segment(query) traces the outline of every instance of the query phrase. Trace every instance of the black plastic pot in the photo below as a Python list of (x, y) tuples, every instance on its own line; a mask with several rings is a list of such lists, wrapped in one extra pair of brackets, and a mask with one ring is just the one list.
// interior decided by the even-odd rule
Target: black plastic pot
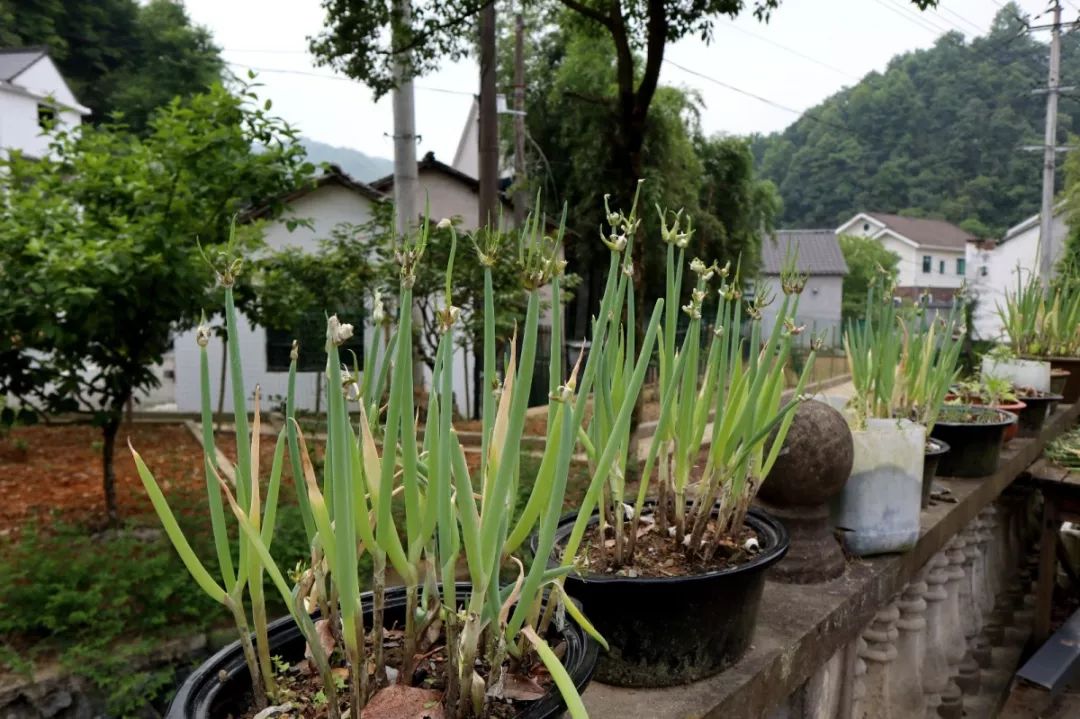
[(1034, 437), (1038, 436), (1046, 419), (1051, 413), (1055, 405), (1063, 400), (1063, 396), (1058, 394), (1048, 394), (1044, 396), (1024, 397), (1020, 398), (1026, 406), (1023, 410), (1017, 413), (1018, 419), (1018, 437)]
[(921, 508), (928, 508), (931, 497), (933, 481), (937, 471), (941, 457), (949, 451), (949, 445), (942, 440), (931, 437), (927, 439), (927, 445), (924, 455), (924, 463), (922, 485)]
[(1051, 358), (1043, 358), (1051, 363), (1051, 370), (1060, 368), (1069, 371), (1070, 375), (1066, 379), (1064, 388), (1061, 392), (1063, 396), (1063, 401), (1068, 404), (1074, 404), (1080, 397), (1080, 358), (1050, 357)]
[(948, 421), (947, 407), (932, 429), (932, 437), (946, 442), (951, 450), (939, 459), (937, 474), (941, 476), (966, 477), (981, 477), (993, 474), (997, 469), (1005, 430), (1017, 421), (1017, 416), (1011, 412), (979, 405), (963, 405), (956, 408), (970, 413), (992, 416), (990, 421), (978, 422), (962, 422)]
[[(658, 687), (685, 684), (717, 673), (736, 662), (750, 645), (767, 569), (781, 559), (789, 548), (789, 536), (782, 524), (764, 512), (753, 507), (745, 521), (758, 535), (761, 551), (746, 564), (698, 575), (652, 578), (570, 574), (564, 584), (569, 594), (581, 602), (586, 615), (611, 647), (609, 652), (601, 654), (597, 667), (597, 679), (605, 683), (634, 687)], [(569, 535), (576, 515), (563, 517), (556, 536), (557, 547), (563, 544)]]
[[(238, 640), (224, 648), (195, 670), (182, 684), (164, 719), (217, 719), (228, 716), (237, 716), (250, 705), (250, 675)], [(561, 633), (567, 647), (562, 661), (579, 691), (583, 691), (591, 679), (600, 647), (570, 620)], [(305, 644), (302, 634), (291, 617), (286, 617), (269, 624), (270, 654), (292, 662), (302, 658)], [(530, 704), (527, 709), (516, 715), (515, 719), (554, 719), (565, 711), (565, 703), (554, 687), (545, 697)], [(386, 590), (385, 622), (387, 626), (404, 624), (405, 604), (405, 589), (400, 587)], [(463, 601), (469, 597), (470, 585), (458, 583), (457, 587), (458, 597)], [(363, 595), (364, 605), (370, 607), (370, 592)], [(370, 611), (364, 614), (370, 626)]]

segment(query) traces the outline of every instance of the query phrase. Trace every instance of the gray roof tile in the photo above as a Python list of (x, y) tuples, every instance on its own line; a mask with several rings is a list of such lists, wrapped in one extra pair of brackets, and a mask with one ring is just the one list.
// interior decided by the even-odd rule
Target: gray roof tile
[(41, 47), (28, 47), (26, 48), (0, 48), (0, 81), (10, 82), (22, 72), (44, 55), (47, 54), (45, 49)]
[(797, 271), (813, 275), (847, 275), (848, 269), (840, 248), (835, 232), (828, 229), (793, 229), (776, 231), (773, 237), (764, 239), (761, 250), (762, 266), (761, 272), (766, 275), (776, 275), (780, 274), (789, 250), (793, 253), (797, 252)]

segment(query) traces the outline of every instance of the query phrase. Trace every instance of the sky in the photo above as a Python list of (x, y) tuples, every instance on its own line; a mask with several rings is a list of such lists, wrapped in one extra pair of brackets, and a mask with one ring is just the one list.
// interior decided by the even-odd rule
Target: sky
[[(894, 55), (931, 46), (940, 35), (956, 29), (969, 38), (986, 33), (1004, 0), (942, 0), (936, 10), (921, 12), (907, 0), (783, 0), (768, 24), (760, 23), (748, 11), (734, 21), (719, 19), (709, 46), (697, 38), (685, 38), (667, 48), (660, 82), (697, 90), (703, 99), (702, 125), (707, 133), (744, 134), (782, 130), (802, 112), (870, 72), (883, 70)], [(376, 103), (369, 88), (316, 64), (307, 51), (307, 38), (320, 32), (325, 19), (319, 0), (186, 0), (191, 19), (209, 28), (234, 72), (258, 69), (259, 95), (272, 100), (275, 111), (313, 139), (383, 157), (392, 158), (392, 114), (389, 96)], [(476, 62), (463, 59), (417, 80), (415, 97), (419, 155), (432, 150), (441, 160), (452, 161), (479, 78)], [(1036, 16), (1046, 9), (1046, 0), (1020, 0), (1019, 6)], [(1080, 0), (1066, 0), (1064, 20), (1074, 19), (1080, 11)]]

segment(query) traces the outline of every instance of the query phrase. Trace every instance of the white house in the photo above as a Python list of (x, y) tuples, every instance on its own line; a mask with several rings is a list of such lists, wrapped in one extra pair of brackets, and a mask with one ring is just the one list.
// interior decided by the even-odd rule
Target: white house
[[(1036, 214), (1008, 229), (1000, 241), (972, 242), (968, 244), (968, 285), (976, 303), (973, 314), (973, 332), (978, 339), (998, 340), (1002, 333), (1002, 324), (997, 312), (998, 303), (1004, 304), (1006, 291), (1016, 292), (1018, 278), (1026, 283), (1030, 272), (1038, 272), (1038, 260), (1040, 225), (1040, 215)], [(1055, 212), (1052, 224), (1052, 264), (1056, 265), (1065, 247), (1068, 228), (1063, 208), (1059, 206)]]
[(19, 150), (29, 157), (42, 158), (48, 150), (49, 138), (45, 131), (52, 124), (58, 129), (68, 129), (78, 126), (91, 111), (79, 103), (45, 49), (41, 47), (0, 49), (0, 148), (7, 150)]
[[(281, 249), (288, 246), (315, 251), (321, 239), (327, 239), (334, 228), (343, 223), (361, 225), (371, 219), (375, 205), (389, 199), (369, 185), (355, 180), (332, 164), (315, 182), (283, 199), (288, 208), (282, 218), (266, 227), (263, 239), (271, 249)], [(258, 383), (265, 405), (276, 398), (284, 399), (287, 389), (289, 348), (293, 338), (286, 333), (271, 332), (240, 317), (239, 338), (246, 388), (250, 394)], [(199, 350), (195, 337), (195, 331), (180, 333), (174, 340), (175, 384), (176, 409), (183, 412), (197, 412), (200, 408)], [(299, 409), (315, 409), (321, 359), (311, 365), (319, 370), (298, 372), (296, 386), (296, 401)], [(213, 340), (207, 348), (210, 365), (211, 395), (216, 400), (219, 389), (219, 371), (222, 355), (221, 341)], [(289, 219), (309, 219), (311, 226), (299, 226), (290, 232), (286, 224)], [(231, 388), (227, 377), (224, 411), (232, 412)], [(370, 325), (357, 328), (358, 340), (370, 338), (372, 329)], [(324, 359), (323, 347), (314, 347), (314, 354)], [(248, 410), (253, 408), (249, 398)]]
[(836, 234), (873, 238), (900, 257), (898, 284), (898, 295), (913, 295), (920, 290), (948, 290), (961, 288), (966, 276), (967, 242), (976, 238), (956, 225), (940, 220), (917, 218), (874, 212), (864, 212), (858, 214), (837, 228)]
[(782, 299), (781, 274), (789, 257), (795, 257), (797, 271), (807, 276), (807, 282), (799, 301), (796, 323), (807, 326), (800, 338), (805, 344), (813, 336), (823, 337), (827, 346), (838, 346), (842, 344), (842, 329), (841, 310), (843, 294), (843, 278), (849, 272), (835, 232), (830, 229), (817, 229), (805, 230), (778, 230), (773, 236), (763, 240), (761, 250), (761, 279), (776, 299), (763, 310), (764, 331), (769, 331), (774, 324)]

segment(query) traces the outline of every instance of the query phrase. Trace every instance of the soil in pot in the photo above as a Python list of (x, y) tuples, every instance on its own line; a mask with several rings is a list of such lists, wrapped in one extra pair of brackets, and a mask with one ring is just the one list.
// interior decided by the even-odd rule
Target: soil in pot
[(1017, 395), (1026, 406), (1017, 413), (1018, 417), (1018, 437), (1034, 437), (1038, 435), (1046, 419), (1052, 412), (1054, 407), (1063, 399), (1062, 395), (1049, 392), (1043, 392), (1029, 388), (1017, 388)]
[(1016, 414), (990, 407), (975, 405), (947, 405), (942, 411), (932, 431), (932, 436), (949, 444), (951, 450), (939, 459), (937, 474), (941, 476), (970, 477), (982, 477), (992, 474), (997, 468), (1005, 430), (1017, 421)]
[[(731, 541), (713, 566), (673, 558), (671, 539), (661, 543), (663, 554), (645, 559), (640, 570), (632, 566), (607, 573), (567, 575), (565, 586), (571, 596), (581, 602), (586, 615), (609, 644), (610, 652), (602, 653), (597, 666), (597, 678), (605, 683), (635, 687), (655, 687), (685, 684), (717, 673), (736, 662), (750, 645), (767, 569), (785, 556), (789, 543), (788, 533), (778, 521), (758, 509), (751, 509), (745, 521), (745, 534)], [(570, 515), (560, 522), (552, 565), (558, 565), (561, 548), (570, 535), (576, 516)], [(753, 537), (757, 540), (758, 551), (747, 550), (737, 543)], [(648, 541), (638, 545), (638, 553), (651, 545)], [(678, 575), (674, 569), (679, 565), (688, 573)], [(646, 569), (654, 576), (643, 576)]]
[[(234, 642), (194, 671), (181, 686), (165, 719), (216, 719), (229, 716), (250, 719), (257, 714), (251, 707), (250, 677), (238, 642)], [(292, 694), (283, 696), (294, 708), (287, 714), (307, 719), (326, 716), (324, 701), (316, 694), (322, 687), (321, 682), (304, 657), (305, 640), (290, 616), (270, 624), (269, 631), (271, 654), (289, 666), (279, 674), (279, 685)], [(445, 648), (439, 636), (422, 649), (426, 654), (417, 663), (414, 687), (407, 689), (398, 685), (371, 700), (365, 709), (365, 717), (375, 709), (379, 717), (423, 717), (425, 710), (438, 711), (431, 716), (443, 717), (439, 683), (445, 661)], [(562, 714), (566, 706), (541, 663), (516, 668), (507, 684), (509, 697), (489, 702), (485, 719), (554, 719)], [(559, 653), (578, 690), (582, 691), (590, 680), (599, 647), (571, 622), (559, 630), (552, 629), (546, 640)], [(405, 594), (404, 588), (394, 588), (386, 592), (384, 646), (391, 667), (395, 654), (400, 657), (403, 641), (399, 627), (404, 624)], [(335, 669), (347, 683), (338, 692), (343, 705), (348, 701), (347, 672)], [(363, 594), (366, 620), (370, 629), (371, 594)], [(458, 584), (458, 598), (467, 602), (469, 585)], [(383, 714), (374, 703), (382, 701), (391, 710)], [(477, 667), (483, 677), (490, 672), (490, 667)]]
[(936, 475), (938, 466), (942, 456), (949, 451), (949, 445), (941, 440), (932, 437), (927, 438), (924, 456), (922, 487), (921, 507), (925, 508), (929, 506), (932, 493), (933, 480)]

